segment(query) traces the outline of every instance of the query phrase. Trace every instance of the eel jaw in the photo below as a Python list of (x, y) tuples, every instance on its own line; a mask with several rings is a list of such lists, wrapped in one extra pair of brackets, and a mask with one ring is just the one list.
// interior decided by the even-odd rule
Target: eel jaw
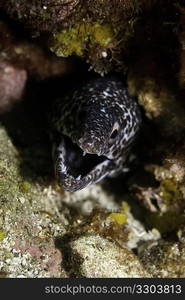
[(87, 153), (78, 146), (77, 144), (73, 143), (69, 137), (63, 135), (61, 142), (55, 152), (55, 171), (58, 178), (59, 183), (64, 189), (72, 192), (86, 187), (91, 184), (99, 181), (109, 174), (111, 170), (115, 168), (114, 162), (109, 159), (105, 156), (100, 156), (97, 154), (93, 154)]

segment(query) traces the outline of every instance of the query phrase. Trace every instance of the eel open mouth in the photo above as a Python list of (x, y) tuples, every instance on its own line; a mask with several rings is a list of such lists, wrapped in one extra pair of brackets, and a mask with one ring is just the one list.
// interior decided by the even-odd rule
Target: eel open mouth
[(95, 154), (91, 154), (87, 153), (84, 156), (84, 151), (76, 144), (72, 142), (70, 138), (66, 136), (63, 136), (64, 140), (65, 149), (64, 154), (64, 165), (65, 163), (67, 173), (74, 178), (79, 178), (79, 179), (85, 176), (93, 170), (96, 166), (100, 164), (106, 160), (110, 160), (105, 156), (99, 156)]

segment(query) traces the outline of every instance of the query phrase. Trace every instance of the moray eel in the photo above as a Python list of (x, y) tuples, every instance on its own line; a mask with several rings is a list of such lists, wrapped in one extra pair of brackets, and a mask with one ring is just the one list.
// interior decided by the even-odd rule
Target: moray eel
[(120, 80), (116, 79), (102, 78), (98, 78), (90, 81), (67, 95), (62, 99), (55, 100), (52, 116), (52, 125), (55, 144), (53, 153), (55, 165), (55, 171), (60, 185), (66, 190), (72, 192), (82, 189), (91, 184), (96, 183), (105, 177), (114, 175), (122, 172), (130, 151), (131, 146), (135, 139), (141, 123), (141, 116), (139, 107), (134, 98), (129, 94), (127, 89)]

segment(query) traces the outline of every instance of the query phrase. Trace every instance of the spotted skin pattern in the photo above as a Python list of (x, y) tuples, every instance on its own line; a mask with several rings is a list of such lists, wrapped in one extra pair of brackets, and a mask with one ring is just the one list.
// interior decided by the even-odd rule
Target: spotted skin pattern
[(68, 191), (73, 192), (95, 183), (107, 176), (112, 176), (123, 171), (127, 159), (132, 145), (135, 139), (141, 123), (141, 116), (139, 107), (135, 99), (129, 94), (127, 89), (119, 79), (115, 78), (107, 78), (105, 77), (92, 80), (67, 95), (62, 99), (57, 99), (54, 104), (52, 115), (52, 126), (55, 138), (54, 157), (56, 175), (61, 186)]

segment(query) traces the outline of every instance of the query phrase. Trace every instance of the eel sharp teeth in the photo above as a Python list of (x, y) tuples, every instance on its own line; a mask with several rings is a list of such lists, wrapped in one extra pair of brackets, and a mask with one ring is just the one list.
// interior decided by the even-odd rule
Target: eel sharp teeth
[(87, 154), (84, 150), (83, 152), (83, 156), (85, 156)]
[(81, 179), (81, 175), (79, 175), (76, 179), (76, 180), (80, 180)]

